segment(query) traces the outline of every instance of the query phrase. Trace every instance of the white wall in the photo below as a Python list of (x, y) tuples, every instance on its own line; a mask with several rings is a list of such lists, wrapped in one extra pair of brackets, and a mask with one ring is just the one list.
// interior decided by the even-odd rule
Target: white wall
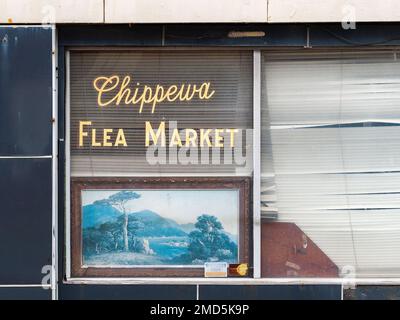
[(103, 0), (0, 0), (0, 24), (11, 23), (55, 23), (103, 23)]
[(47, 22), (70, 23), (178, 23), (195, 22), (199, 23), (216, 22), (268, 22), (272, 23), (285, 22), (342, 22), (346, 16), (354, 14), (356, 21), (362, 22), (371, 21), (400, 21), (400, 0), (394, 0), (103, 0), (0, 0), (0, 24), (13, 23), (38, 23)]
[(336, 22), (349, 21), (348, 18), (354, 18), (356, 22), (400, 21), (400, 0), (268, 0), (268, 22), (275, 23), (283, 22), (287, 23), (302, 22)]
[(160, 23), (181, 22), (195, 22), (199, 23), (206, 22), (267, 22), (267, 0), (132, 0), (106, 0), (105, 13), (105, 23), (127, 23), (132, 22), (141, 23), (162, 22)]

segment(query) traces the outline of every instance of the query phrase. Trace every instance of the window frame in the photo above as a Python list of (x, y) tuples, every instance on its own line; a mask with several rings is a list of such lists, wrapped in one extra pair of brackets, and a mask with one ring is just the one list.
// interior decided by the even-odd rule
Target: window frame
[[(262, 53), (269, 51), (273, 52), (290, 50), (294, 52), (314, 49), (310, 48), (281, 46), (283, 47), (243, 47), (231, 46), (227, 47), (237, 50), (251, 50), (253, 54), (253, 159), (252, 194), (251, 198), (253, 202), (249, 212), (253, 219), (252, 227), (253, 265), (253, 278), (186, 278), (178, 277), (170, 278), (150, 277), (142, 278), (138, 277), (132, 278), (127, 277), (121, 278), (81, 278), (71, 277), (70, 236), (71, 232), (70, 219), (70, 177), (70, 145), (69, 136), (70, 122), (69, 61), (69, 53), (75, 49), (80, 50), (146, 50), (219, 50), (219, 47), (141, 47), (135, 46), (123, 47), (119, 46), (93, 47), (89, 46), (71, 47), (61, 45), (59, 65), (60, 63), (62, 70), (60, 74), (65, 76), (59, 82), (65, 81), (64, 88), (60, 90), (60, 110), (64, 115), (64, 141), (60, 138), (65, 154), (65, 160), (60, 158), (60, 163), (65, 171), (60, 180), (64, 179), (64, 194), (59, 194), (61, 206), (64, 210), (63, 218), (64, 224), (59, 232), (65, 233), (65, 241), (59, 245), (65, 249), (65, 257), (60, 257), (66, 272), (61, 273), (65, 283), (76, 284), (190, 284), (198, 285), (203, 284), (258, 285), (266, 284), (293, 285), (315, 284), (322, 285), (341, 285), (344, 289), (356, 285), (395, 285), (400, 284), (400, 278), (389, 278), (385, 277), (373, 278), (320, 278), (316, 277), (304, 278), (261, 278), (261, 226), (262, 220), (260, 208), (260, 175), (261, 155), (260, 151), (261, 141), (261, 101)], [(374, 50), (378, 48), (331, 46), (320, 47), (316, 49), (320, 51), (339, 50)], [(385, 46), (385, 49), (399, 49), (399, 46)], [(222, 50), (228, 48), (222, 46)], [(61, 126), (59, 132), (63, 131)]]

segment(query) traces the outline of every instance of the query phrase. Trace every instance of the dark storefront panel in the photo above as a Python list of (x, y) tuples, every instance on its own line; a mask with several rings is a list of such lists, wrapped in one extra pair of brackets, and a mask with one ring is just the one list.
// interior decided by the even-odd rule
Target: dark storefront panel
[[(334, 46), (338, 47), (349, 47), (371, 45), (381, 46), (386, 45), (399, 45), (400, 23), (394, 23), (358, 23), (355, 30), (345, 30), (340, 23), (331, 23), (327, 24), (206, 24), (187, 24), (183, 28), (181, 24), (158, 25), (150, 24), (146, 25), (80, 26), (63, 26), (59, 28), (59, 45), (64, 46), (150, 46), (155, 47), (194, 46), (198, 47), (205, 46), (235, 46), (268, 48), (277, 47), (292, 47), (305, 48)], [(259, 31), (264, 32), (266, 36), (256, 37), (228, 37), (229, 31)]]
[(258, 300), (256, 299), (264, 300), (341, 300), (341, 285), (242, 285), (221, 285), (217, 286), (209, 285), (201, 285), (199, 289), (199, 300)]
[(195, 285), (115, 285), (65, 285), (60, 286), (59, 299), (64, 300), (72, 300), (76, 299), (93, 300), (101, 299), (114, 300), (196, 300), (197, 289)]
[(51, 300), (52, 293), (50, 289), (44, 289), (40, 287), (5, 287), (0, 289), (0, 300)]
[[(31, 27), (0, 27), (0, 185), (2, 206), (0, 212), (0, 259), (2, 263), (0, 270), (0, 285), (41, 285), (43, 277), (49, 274), (51, 264), (52, 246), (51, 230), (52, 224), (52, 96), (52, 32), (51, 28)], [(1, 287), (0, 292), (0, 299), (51, 299), (51, 290), (44, 290), (40, 287)], [(46, 277), (44, 283), (49, 284)]]
[(343, 292), (343, 299), (346, 300), (400, 300), (400, 287), (394, 285), (392, 286), (358, 286), (353, 289), (345, 289)]
[(0, 212), (0, 258), (2, 262), (0, 270), (0, 284), (41, 284), (43, 276), (42, 269), (45, 265), (51, 265), (51, 224), (52, 209), (51, 200), (52, 189), (51, 184), (51, 159), (0, 159), (0, 185), (2, 206)]
[(51, 144), (52, 90), (52, 65), (51, 54), (52, 42), (51, 29), (22, 27), (18, 28), (0, 28), (0, 156), (33, 156), (50, 155), (52, 151)]

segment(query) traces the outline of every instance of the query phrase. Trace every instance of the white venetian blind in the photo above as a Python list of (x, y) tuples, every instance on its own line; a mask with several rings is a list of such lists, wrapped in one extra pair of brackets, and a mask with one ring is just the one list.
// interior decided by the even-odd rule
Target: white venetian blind
[[(167, 163), (149, 164), (146, 158), (145, 135), (145, 122), (150, 121), (155, 131), (163, 120), (166, 124), (166, 136), (169, 137), (169, 121), (175, 121), (178, 129), (243, 129), (243, 134), (237, 142), (243, 149), (243, 154), (252, 152), (251, 139), (247, 138), (245, 131), (252, 128), (252, 51), (242, 50), (176, 50), (172, 51), (158, 50), (119, 50), (101, 51), (70, 51), (70, 116), (71, 176), (146, 176), (169, 175), (251, 175), (251, 161), (246, 164), (241, 161), (214, 161), (211, 149), (198, 150), (198, 164), (182, 163), (183, 156), (176, 152), (170, 154), (168, 149), (166, 156)], [(211, 84), (211, 88), (215, 93), (210, 100), (193, 99), (189, 101), (162, 102), (157, 105), (154, 113), (151, 113), (151, 105), (146, 104), (140, 114), (138, 105), (112, 104), (106, 107), (99, 107), (97, 103), (97, 92), (93, 85), (93, 80), (100, 76), (110, 77), (117, 74), (122, 79), (126, 76), (130, 76), (132, 80), (128, 87), (133, 91), (146, 85), (154, 90), (158, 84), (166, 88), (172, 85), (200, 85), (206, 82)], [(123, 128), (128, 143), (128, 147), (91, 147), (89, 136), (84, 147), (78, 147), (79, 121), (92, 121), (92, 128), (96, 128), (98, 137), (101, 142), (103, 128)], [(203, 159), (201, 152), (209, 153), (209, 161)], [(223, 158), (224, 152), (221, 147), (219, 157)], [(209, 138), (213, 143), (213, 134)]]
[(262, 216), (295, 223), (340, 267), (354, 266), (357, 277), (400, 277), (400, 59), (399, 52), (390, 50), (318, 51), (302, 51), (287, 52), (264, 52), (263, 59), (262, 149)]

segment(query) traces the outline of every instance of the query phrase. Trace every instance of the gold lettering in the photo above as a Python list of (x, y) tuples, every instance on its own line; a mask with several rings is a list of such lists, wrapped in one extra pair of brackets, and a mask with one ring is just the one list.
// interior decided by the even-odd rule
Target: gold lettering
[(101, 143), (96, 141), (96, 129), (92, 129), (92, 146), (95, 147), (100, 147), (101, 145)]
[[(136, 104), (138, 100), (137, 101), (137, 96), (139, 91), (139, 87), (137, 87), (136, 87), (134, 91), (134, 93), (132, 97), (130, 98), (132, 99), (126, 100), (126, 104)], [(139, 83), (137, 83), (138, 86), (141, 84)]]
[[(99, 106), (106, 106), (110, 104), (117, 99), (118, 95), (116, 95), (111, 99), (106, 102), (103, 102), (102, 97), (103, 93), (109, 92), (113, 90), (118, 86), (119, 82), (119, 76), (115, 75), (114, 76), (106, 77), (99, 77), (94, 80), (93, 83), (94, 88), (98, 91), (98, 97), (97, 101)], [(99, 82), (103, 82), (102, 83), (99, 87)]]
[(207, 83), (203, 83), (200, 87), (199, 94), (199, 98), (202, 100), (208, 100), (214, 95), (215, 91), (216, 90), (212, 90), (212, 91), (213, 92), (209, 93), (208, 92), (210, 88), (210, 84), (208, 81)]
[(154, 133), (154, 131), (150, 123), (151, 122), (146, 121), (145, 124), (146, 135), (145, 138), (145, 145), (147, 148), (150, 144), (150, 134), (155, 146), (156, 146), (161, 135), (161, 147), (165, 147), (166, 142), (165, 133), (165, 122), (160, 122), (159, 129), (158, 127), (157, 133)]
[(182, 84), (178, 85), (174, 84), (167, 87), (158, 84), (153, 87), (146, 85), (143, 86), (138, 82), (130, 87), (132, 80), (131, 76), (127, 75), (121, 80), (119, 75), (112, 75), (110, 76), (100, 76), (93, 80), (93, 86), (97, 92), (97, 102), (100, 107), (107, 106), (114, 103), (118, 106), (122, 103), (126, 105), (139, 105), (139, 113), (142, 113), (145, 105), (151, 105), (151, 113), (154, 113), (158, 104), (167, 101), (169, 102), (182, 101), (180, 102), (189, 101), (196, 97), (201, 100), (208, 100), (215, 94), (215, 90), (211, 90), (211, 82), (205, 82), (199, 85), (193, 84)]
[(113, 131), (113, 129), (104, 129), (103, 132), (103, 146), (107, 147), (111, 147), (113, 146), (111, 142), (108, 141), (111, 139), (111, 136), (108, 135), (108, 133), (112, 133)]
[(174, 102), (177, 99), (178, 95), (177, 95), (173, 98), (170, 97), (177, 93), (178, 89), (179, 88), (175, 85), (171, 85), (173, 86), (170, 86), (167, 90), (166, 96), (168, 101), (170, 102)]
[(118, 131), (116, 140), (114, 146), (119, 146), (120, 144), (125, 147), (127, 146), (127, 145), (123, 129), (119, 129)]
[(204, 147), (204, 141), (206, 141), (208, 147), (212, 147), (212, 144), (209, 138), (209, 135), (211, 131), (211, 129), (208, 129), (204, 131), (204, 129), (200, 129), (200, 146), (203, 147)]
[(230, 133), (230, 147), (233, 148), (234, 146), (234, 136), (236, 132), (237, 134), (238, 130), (239, 129), (226, 129), (227, 132)]
[(220, 136), (220, 132), (221, 133), (225, 130), (221, 129), (215, 129), (215, 147), (223, 147), (223, 143), (220, 142), (223, 141), (223, 137)]
[(186, 129), (185, 134), (185, 139), (186, 141), (185, 146), (188, 147), (190, 146), (190, 144), (194, 147), (198, 146), (197, 145), (196, 143), (197, 137), (197, 132), (193, 129)]
[(191, 86), (192, 85), (188, 84), (185, 92), (185, 85), (183, 84), (178, 94), (179, 100), (182, 101), (191, 101), (196, 92), (196, 86), (194, 85), (191, 92)]
[(83, 145), (83, 137), (87, 137), (88, 135), (88, 133), (83, 131), (83, 126), (89, 126), (93, 123), (90, 121), (79, 121), (79, 147), (82, 147)]
[(182, 143), (179, 132), (177, 128), (176, 127), (173, 131), (173, 132), (170, 143), (170, 147), (174, 146), (175, 145), (180, 146), (178, 147), (182, 147)]
[(161, 102), (165, 99), (164, 92), (164, 88), (162, 86), (158, 85), (156, 87), (155, 94), (153, 98), (152, 113), (154, 113), (156, 105), (156, 104)]
[[(152, 98), (152, 89), (146, 85), (145, 86), (143, 92), (139, 99), (140, 103), (140, 106), (139, 113), (142, 113), (143, 105), (146, 103), (150, 103)], [(147, 99), (146, 96), (148, 92), (149, 96)]]
[(125, 76), (123, 80), (119, 91), (117, 95), (116, 105), (119, 105), (124, 96), (125, 95), (126, 95), (125, 100), (125, 104), (128, 104), (129, 99), (131, 92), (131, 90), (125, 87), (129, 86), (128, 85), (130, 81), (130, 76)]

